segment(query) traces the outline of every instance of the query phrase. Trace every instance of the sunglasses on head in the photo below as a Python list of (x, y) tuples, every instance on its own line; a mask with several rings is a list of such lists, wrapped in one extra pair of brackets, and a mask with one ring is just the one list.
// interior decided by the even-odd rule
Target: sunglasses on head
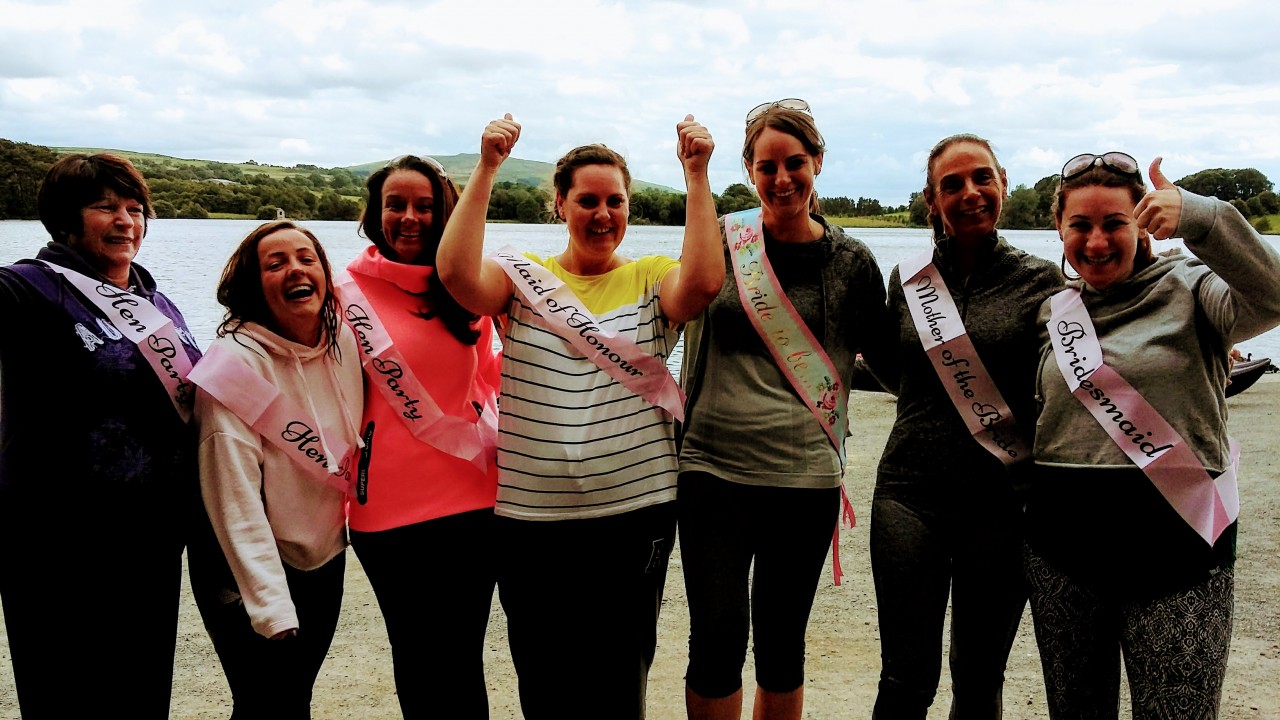
[(385, 167), (390, 168), (394, 166), (406, 158), (413, 157), (425, 163), (434, 169), (442, 178), (449, 179), (449, 174), (441, 163), (429, 156), (423, 155), (412, 155), (410, 154), (397, 157), (389, 161)]
[(778, 108), (812, 114), (809, 104), (804, 100), (797, 98), (787, 98), (781, 100), (763, 103), (755, 107), (746, 114), (746, 124), (749, 125), (768, 111), (774, 108)]
[(1142, 177), (1142, 173), (1137, 161), (1131, 156), (1123, 152), (1114, 151), (1099, 155), (1088, 153), (1083, 153), (1072, 158), (1065, 163), (1060, 174), (1061, 180), (1065, 181), (1085, 173), (1097, 165), (1121, 175)]

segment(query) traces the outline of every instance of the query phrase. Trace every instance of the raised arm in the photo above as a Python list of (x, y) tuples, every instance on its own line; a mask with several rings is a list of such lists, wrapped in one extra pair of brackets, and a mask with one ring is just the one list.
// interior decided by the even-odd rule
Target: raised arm
[(660, 302), (663, 313), (670, 323), (681, 324), (698, 316), (718, 294), (724, 281), (725, 265), (714, 203), (707, 171), (714, 144), (709, 132), (690, 115), (677, 125), (679, 139), (677, 149), (684, 171), (687, 191), (686, 206), (686, 220), (680, 266), (669, 272), (663, 281)]
[(509, 279), (496, 262), (483, 256), (483, 245), (488, 205), (498, 169), (510, 154), (522, 130), (509, 112), (503, 118), (489, 122), (482, 135), (480, 159), (444, 229), (436, 259), (438, 276), (456, 300), (469, 311), (480, 315), (493, 316), (505, 313), (513, 288)]

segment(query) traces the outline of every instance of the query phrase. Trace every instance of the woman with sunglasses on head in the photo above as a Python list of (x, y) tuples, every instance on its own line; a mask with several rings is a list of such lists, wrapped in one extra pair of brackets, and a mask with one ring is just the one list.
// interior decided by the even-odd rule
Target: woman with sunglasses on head
[(719, 290), (724, 277), (707, 166), (714, 145), (708, 131), (690, 116), (677, 125), (679, 154), (689, 192), (681, 261), (653, 255), (632, 260), (618, 253), (629, 217), (630, 176), (624, 158), (603, 145), (579, 146), (560, 159), (554, 172), (555, 212), (568, 226), (568, 246), (556, 257), (542, 258), (508, 249), (483, 257), (486, 210), (496, 175), (522, 132), (509, 114), (485, 127), (480, 160), (441, 242), (439, 261), (442, 278), (465, 306), (478, 313), (509, 314), (503, 363), (498, 503), (499, 590), (525, 718), (643, 718), (669, 553), (674, 542), (677, 463), (672, 417), (682, 415), (678, 390), (664, 363), (677, 340), (679, 327), (699, 314)]
[[(1228, 436), (1225, 394), (1231, 346), (1280, 325), (1280, 256), (1229, 203), (1179, 190), (1163, 176), (1158, 157), (1149, 168), (1153, 189), (1147, 193), (1138, 162), (1124, 153), (1078, 155), (1064, 166), (1054, 202), (1055, 221), (1063, 241), (1064, 259), (1079, 275), (1039, 311), (1044, 343), (1037, 387), (1042, 401), (1035, 441), (1035, 469), (1028, 506), (1027, 575), (1051, 718), (1115, 718), (1118, 712), (1121, 654), (1127, 671), (1134, 719), (1217, 717), (1232, 628), (1234, 554), (1239, 504), (1235, 481), (1238, 451)], [(1190, 254), (1152, 254), (1152, 239), (1182, 237)]]
[[(223, 556), (211, 557), (193, 543), (190, 559), (192, 582), (207, 630), (220, 659), (232, 693), (232, 718), (309, 718), (313, 686), (334, 637), (342, 602), (346, 554), (345, 504), (353, 478), (363, 396), (359, 357), (353, 331), (339, 320), (330, 266), (320, 243), (311, 232), (286, 220), (263, 224), (247, 235), (225, 265), (217, 291), (218, 301), (226, 307), (226, 316), (210, 349), (190, 375), (199, 388), (196, 401), (202, 498)], [(232, 578), (221, 578), (224, 557)]]
[(686, 677), (687, 716), (700, 720), (739, 719), (742, 711), (742, 673), (750, 632), (754, 632), (756, 683), (753, 716), (759, 720), (800, 719), (803, 707), (805, 634), (808, 618), (840, 510), (848, 384), (859, 351), (878, 361), (887, 338), (884, 285), (877, 263), (868, 248), (819, 216), (814, 182), (822, 167), (825, 145), (806, 103), (798, 98), (760, 104), (748, 114), (742, 157), (746, 172), (759, 194), (761, 207), (724, 217), (726, 280), (708, 309), (688, 327), (682, 377), (688, 395), (681, 450), (678, 506), (681, 553), (690, 614), (689, 662)]
[(1040, 350), (1035, 315), (1042, 301), (1063, 285), (1057, 266), (1009, 245), (995, 230), (1009, 184), (989, 142), (973, 134), (943, 138), (928, 155), (924, 194), (933, 228), (933, 245), (894, 268), (889, 279), (888, 304), (898, 328), (899, 378), (889, 388), (898, 395), (897, 414), (879, 465), (872, 508), (870, 546), (881, 641), (882, 669), (873, 717), (880, 719), (925, 718), (940, 681), (944, 624), (950, 597), (951, 615), (949, 663), (952, 689), (951, 719), (992, 719), (1001, 717), (1004, 669), (1027, 600), (1022, 568), (1022, 477), (1029, 462), (1034, 415), (1034, 373)]
[(405, 155), (367, 178), (368, 200), (359, 229), (373, 243), (350, 263), (338, 287), (344, 319), (355, 328), (365, 372), (364, 437), (369, 446), (361, 460), (355, 498), (349, 505), (352, 544), (376, 594), (391, 644), (398, 700), (405, 718), (487, 718), (489, 709), (483, 666), (484, 641), (495, 582), (493, 508), (497, 484), (495, 464), (498, 356), (494, 348), (494, 321), (468, 312), (440, 281), (436, 266), (440, 239), (457, 203), (458, 192), (442, 166), (431, 158)]

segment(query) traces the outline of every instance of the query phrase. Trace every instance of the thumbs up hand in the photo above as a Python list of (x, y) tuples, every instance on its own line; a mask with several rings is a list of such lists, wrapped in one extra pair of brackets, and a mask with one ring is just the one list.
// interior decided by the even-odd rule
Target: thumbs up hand
[(1163, 173), (1161, 169), (1162, 157), (1156, 157), (1150, 165), (1149, 172), (1152, 188), (1135, 207), (1134, 214), (1139, 230), (1149, 233), (1152, 237), (1162, 240), (1175, 236), (1179, 227), (1182, 205), (1181, 193), (1177, 188)]

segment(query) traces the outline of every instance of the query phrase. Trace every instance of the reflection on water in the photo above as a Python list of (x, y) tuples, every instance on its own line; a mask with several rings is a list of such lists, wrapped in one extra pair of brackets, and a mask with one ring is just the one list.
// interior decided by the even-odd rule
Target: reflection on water
[[(261, 223), (255, 220), (152, 220), (137, 260), (156, 277), (160, 289), (178, 305), (202, 347), (207, 347), (223, 314), (215, 299), (215, 289), (224, 263), (246, 234)], [(487, 229), (486, 252), (493, 252), (506, 245), (543, 256), (558, 254), (568, 241), (564, 225), (490, 224)], [(876, 256), (886, 280), (892, 267), (929, 245), (928, 230), (901, 228), (850, 229), (849, 233), (866, 243)], [(355, 222), (316, 221), (302, 223), (320, 239), (337, 272), (369, 244), (358, 234)], [(35, 221), (0, 221), (0, 263), (6, 264), (31, 256), (50, 239), (41, 224)], [(620, 252), (631, 257), (653, 254), (679, 256), (682, 237), (682, 227), (630, 226)], [(1030, 253), (1056, 261), (1061, 258), (1061, 242), (1054, 231), (1004, 231), (1008, 242)], [(1240, 345), (1242, 352), (1280, 360), (1280, 330), (1276, 330)], [(1180, 245), (1178, 241), (1156, 242), (1156, 252)], [(680, 354), (679, 346), (670, 363), (677, 372)]]

